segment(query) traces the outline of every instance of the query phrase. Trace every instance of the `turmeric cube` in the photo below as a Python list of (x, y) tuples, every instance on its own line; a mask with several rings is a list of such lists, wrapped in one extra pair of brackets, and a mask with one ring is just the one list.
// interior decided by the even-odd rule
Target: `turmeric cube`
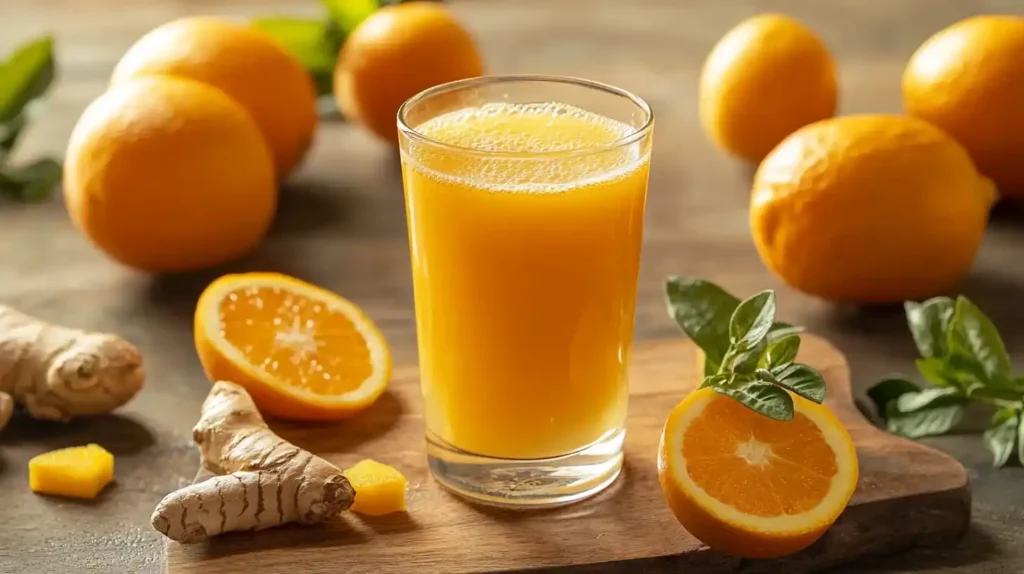
[(65, 448), (41, 454), (29, 460), (29, 481), (32, 492), (88, 499), (94, 499), (114, 477), (114, 456), (96, 443), (83, 446)]
[(355, 491), (355, 500), (350, 510), (360, 513), (373, 516), (387, 514), (406, 510), (406, 494), (407, 480), (398, 470), (388, 465), (369, 459), (365, 459), (343, 472)]

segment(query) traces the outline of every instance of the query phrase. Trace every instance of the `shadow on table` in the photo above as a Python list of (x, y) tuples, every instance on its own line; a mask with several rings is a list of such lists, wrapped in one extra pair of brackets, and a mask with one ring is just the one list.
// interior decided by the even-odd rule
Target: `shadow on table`
[(990, 220), (993, 226), (1014, 226), (1024, 223), (1024, 201), (1002, 201), (996, 204), (990, 214)]
[[(884, 355), (889, 355), (895, 351), (902, 355), (904, 350), (913, 348), (912, 338), (907, 323), (904, 309), (901, 303), (883, 305), (861, 306), (836, 304), (823, 306), (824, 311), (810, 319), (832, 332), (837, 332), (844, 338), (854, 338)], [(1024, 330), (1015, 328), (1024, 321), (1024, 297), (1019, 296), (1024, 292), (1024, 284), (1018, 279), (986, 271), (977, 270), (966, 277), (949, 296), (954, 297), (959, 294), (966, 296), (1001, 328), (1001, 334), (1008, 347), (1024, 346)]]
[(988, 533), (974, 524), (961, 541), (932, 547), (920, 547), (892, 555), (866, 558), (855, 562), (850, 565), (830, 571), (831, 574), (864, 574), (868, 572), (874, 573), (931, 571), (936, 569), (953, 570), (977, 564), (998, 557), (1001, 553), (993, 537)]
[(369, 407), (352, 418), (337, 422), (311, 423), (269, 420), (270, 427), (280, 436), (299, 447), (315, 453), (329, 452), (336, 453), (344, 453), (355, 452), (359, 445), (387, 433), (397, 423), (405, 409), (401, 401), (390, 391), (386, 391)]
[[(359, 516), (353, 513), (343, 513), (327, 523), (309, 526), (291, 524), (268, 530), (259, 533), (259, 550), (284, 549), (292, 550), (342, 547), (369, 543), (376, 536), (409, 532), (422, 527), (410, 514), (402, 512), (378, 517)], [(204, 542), (188, 545), (169, 543), (168, 552), (188, 555), (191, 561), (209, 560), (251, 553), (254, 549), (252, 532), (235, 532), (221, 535)]]
[(25, 444), (40, 445), (50, 450), (91, 443), (97, 443), (115, 455), (133, 454), (156, 444), (153, 432), (143, 424), (128, 416), (113, 414), (77, 418), (69, 422), (45, 421), (33, 419), (23, 412), (18, 412), (0, 436), (0, 445), (12, 446)]
[(277, 272), (292, 275), (300, 274), (296, 268), (297, 258), (294, 248), (279, 245), (280, 241), (297, 232), (314, 230), (335, 224), (338, 218), (336, 201), (329, 191), (311, 186), (286, 186), (282, 191), (278, 213), (266, 240), (250, 253), (235, 261), (209, 269), (188, 273), (158, 275), (149, 279), (143, 294), (147, 304), (151, 304), (163, 314), (191, 329), (195, 307), (201, 292), (215, 279), (225, 274), (255, 271)]
[(342, 187), (302, 179), (285, 183), (280, 190), (278, 206), (274, 221), (268, 235), (270, 239), (312, 232), (326, 228), (336, 227), (343, 222), (345, 214), (344, 198), (352, 196), (354, 192)]

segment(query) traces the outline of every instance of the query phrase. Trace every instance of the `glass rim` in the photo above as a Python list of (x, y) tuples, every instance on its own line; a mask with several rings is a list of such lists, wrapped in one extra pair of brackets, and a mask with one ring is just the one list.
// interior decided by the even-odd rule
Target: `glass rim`
[[(531, 158), (544, 159), (582, 156), (614, 150), (636, 143), (648, 135), (654, 125), (654, 113), (649, 104), (642, 98), (622, 88), (596, 81), (572, 76), (529, 74), (495, 74), (468, 78), (444, 83), (424, 90), (403, 102), (397, 113), (397, 123), (400, 134), (416, 142), (458, 153), (491, 157), (499, 157), (527, 159)], [(644, 113), (644, 124), (611, 142), (574, 150), (523, 152), (509, 152), (484, 150), (442, 142), (417, 131), (405, 121), (407, 113), (415, 106), (433, 97), (443, 94), (480, 86), (516, 82), (534, 82), (570, 85), (597, 90), (628, 100)], [(571, 106), (571, 102), (561, 102)]]

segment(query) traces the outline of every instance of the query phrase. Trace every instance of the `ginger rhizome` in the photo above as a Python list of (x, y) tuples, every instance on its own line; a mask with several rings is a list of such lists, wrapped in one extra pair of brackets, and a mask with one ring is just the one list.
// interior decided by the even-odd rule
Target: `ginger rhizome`
[(135, 395), (143, 385), (144, 377), (141, 355), (134, 346), (113, 334), (89, 332), (57, 325), (29, 316), (9, 307), (0, 305), (0, 431), (9, 423), (15, 404), (22, 405), (30, 416), (37, 419), (66, 421), (73, 417), (107, 413), (123, 405)]
[(95, 498), (114, 478), (114, 456), (96, 443), (83, 446), (71, 447), (48, 452), (33, 457), (29, 462), (29, 478), (30, 488), (37, 493), (89, 499)]
[(169, 494), (159, 503), (152, 516), (153, 527), (171, 539), (183, 543), (193, 543), (226, 532), (245, 530), (260, 530), (292, 522), (311, 524), (329, 520), (353, 504), (355, 491), (341, 470), (325, 460), (284, 440), (268, 428), (248, 393), (241, 386), (221, 380), (215, 383), (202, 407), (201, 417), (193, 430), (193, 439), (199, 449), (203, 467), (218, 475)]

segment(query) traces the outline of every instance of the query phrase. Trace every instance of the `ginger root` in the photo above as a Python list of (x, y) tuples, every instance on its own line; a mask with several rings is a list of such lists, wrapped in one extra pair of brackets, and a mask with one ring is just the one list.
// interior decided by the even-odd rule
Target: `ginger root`
[(183, 543), (194, 543), (225, 532), (245, 530), (260, 530), (292, 522), (311, 524), (326, 521), (352, 505), (356, 494), (341, 470), (325, 460), (282, 439), (268, 428), (248, 393), (241, 386), (221, 380), (215, 383), (202, 407), (201, 417), (193, 430), (193, 439), (199, 448), (203, 466), (217, 476), (171, 493), (159, 503), (152, 516), (153, 527), (170, 539)]
[(67, 421), (72, 417), (107, 413), (123, 405), (139, 391), (144, 381), (141, 355), (133, 345), (112, 334), (88, 332), (52, 324), (0, 305), (0, 431), (4, 428), (11, 418), (15, 404), (21, 404), (34, 419)]

